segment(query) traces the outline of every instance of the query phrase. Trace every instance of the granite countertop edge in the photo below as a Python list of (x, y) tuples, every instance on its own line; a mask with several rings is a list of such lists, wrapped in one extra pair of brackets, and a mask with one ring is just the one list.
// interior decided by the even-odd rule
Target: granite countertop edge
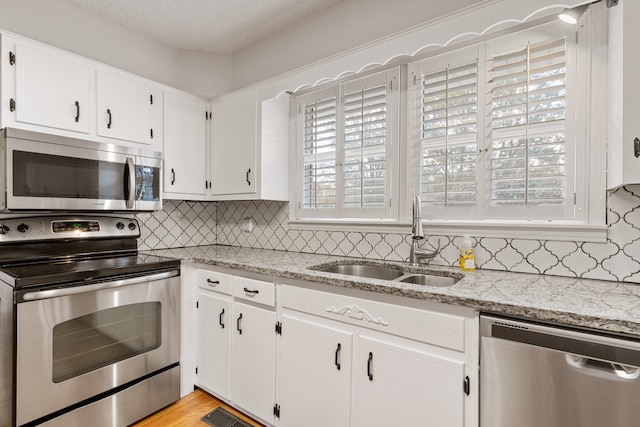
[[(416, 269), (409, 267), (406, 263), (327, 255), (215, 245), (151, 250), (144, 253), (180, 259), (185, 262), (228, 268), (264, 275), (324, 284), (466, 307), (489, 313), (600, 330), (606, 332), (640, 336), (640, 285), (630, 283), (490, 270), (478, 270), (466, 273), (454, 268), (431, 265)], [(463, 278), (451, 287), (436, 287), (357, 277), (314, 270), (309, 267), (336, 263), (364, 263), (389, 266), (415, 272), (427, 271), (437, 275), (454, 275)]]

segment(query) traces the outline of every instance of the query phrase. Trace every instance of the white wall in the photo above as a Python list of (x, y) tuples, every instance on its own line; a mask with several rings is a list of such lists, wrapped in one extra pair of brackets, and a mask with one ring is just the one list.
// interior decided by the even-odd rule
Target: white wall
[(232, 85), (234, 89), (258, 82), (371, 42), (467, 8), (493, 3), (493, 0), (448, 0), (444, 1), (426, 0), (343, 0), (271, 37), (256, 43), (233, 54), (233, 78)]

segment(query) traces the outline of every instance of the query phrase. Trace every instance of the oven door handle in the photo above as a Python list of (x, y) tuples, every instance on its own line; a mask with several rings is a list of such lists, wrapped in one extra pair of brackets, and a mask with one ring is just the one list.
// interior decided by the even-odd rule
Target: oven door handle
[(64, 288), (28, 292), (23, 295), (23, 301), (32, 301), (67, 296), (101, 290), (117, 288), (137, 284), (170, 278), (179, 275), (179, 270), (172, 270), (164, 272), (138, 277), (107, 282), (88, 285), (82, 285)]

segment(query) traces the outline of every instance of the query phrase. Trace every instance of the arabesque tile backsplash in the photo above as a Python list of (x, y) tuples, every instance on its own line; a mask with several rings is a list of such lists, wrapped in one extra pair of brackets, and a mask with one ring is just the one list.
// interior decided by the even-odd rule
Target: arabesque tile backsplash
[[(252, 201), (197, 202), (165, 200), (163, 211), (136, 215), (141, 224), (140, 250), (215, 244), (314, 253), (328, 254), (398, 261), (407, 260), (411, 239), (408, 234), (352, 232), (344, 231), (318, 231), (291, 229), (288, 225), (288, 202)], [(607, 200), (607, 215), (609, 226), (607, 242), (599, 243), (500, 238), (473, 238), (477, 268), (640, 283), (640, 185), (620, 188), (609, 194)], [(440, 265), (457, 266), (461, 236), (440, 237), (441, 253), (430, 263)], [(243, 231), (241, 223), (250, 217), (255, 224), (251, 232)], [(436, 245), (436, 238), (431, 237), (426, 244)]]

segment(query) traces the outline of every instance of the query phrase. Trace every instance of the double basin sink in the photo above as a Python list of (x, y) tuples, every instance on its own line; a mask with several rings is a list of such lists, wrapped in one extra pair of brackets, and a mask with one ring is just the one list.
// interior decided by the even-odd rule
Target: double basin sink
[(312, 270), (345, 275), (414, 284), (439, 287), (446, 287), (451, 286), (458, 282), (463, 276), (454, 273), (442, 272), (435, 273), (415, 272), (416, 268), (403, 268), (402, 266), (376, 265), (371, 262), (363, 262), (361, 263), (335, 263), (325, 264), (309, 267)]

